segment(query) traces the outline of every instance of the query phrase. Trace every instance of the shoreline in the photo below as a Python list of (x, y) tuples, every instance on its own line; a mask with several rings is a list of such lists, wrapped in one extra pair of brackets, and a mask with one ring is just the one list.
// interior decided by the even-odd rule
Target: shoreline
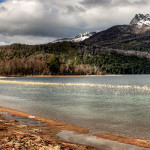
[[(73, 131), (77, 131), (75, 132), (87, 134), (89, 131), (86, 129), (81, 127), (66, 123), (49, 119), (47, 118), (42, 117), (31, 114), (30, 114), (16, 110), (8, 108), (3, 108), (5, 107), (0, 106), (0, 112), (6, 112), (10, 114), (11, 115), (24, 117), (28, 117), (28, 118), (33, 116), (34, 119), (44, 123), (48, 123), (46, 124), (51, 127), (55, 130), (55, 135), (62, 130)], [(134, 145), (139, 147), (150, 148), (150, 141), (139, 139), (132, 138), (118, 135), (108, 134), (102, 133), (98, 133), (93, 135), (103, 139), (107, 139), (113, 141), (118, 141), (120, 143), (129, 144)]]
[(10, 78), (23, 77), (27, 78), (26, 77), (28, 78), (29, 77), (107, 77), (111, 76), (109, 77), (114, 76), (123, 76), (123, 74), (117, 75), (112, 75), (114, 74), (111, 75), (107, 74), (109, 75), (105, 74), (107, 75), (34, 75), (20, 76), (16, 76), (12, 75), (8, 76), (0, 76), (0, 78)]
[[(1, 107), (0, 108), (0, 149), (17, 149), (15, 150), (22, 149), (31, 149), (50, 150), (59, 150), (63, 149), (70, 150), (68, 149), (80, 150), (97, 150), (97, 149), (90, 146), (88, 146), (80, 144), (73, 144), (62, 139), (56, 135), (60, 132), (61, 128), (66, 128), (64, 127), (64, 123), (58, 122), (52, 120), (48, 120), (51, 122), (45, 123), (47, 124), (36, 126), (38, 125), (32, 124), (21, 123), (20, 121), (14, 119), (14, 120), (9, 119), (2, 116), (2, 112), (6, 112), (10, 115), (12, 116), (31, 117), (31, 119), (34, 119), (34, 116), (30, 116), (28, 116), (32, 114), (25, 113), (7, 108)], [(35, 120), (40, 120), (44, 122), (46, 122), (46, 120), (41, 120), (47, 118), (38, 118), (38, 116), (35, 116)], [(75, 129), (74, 125), (75, 130), (84, 132), (84, 130), (79, 127)], [(71, 130), (72, 130), (71, 124), (66, 127)]]
[(44, 123), (48, 123), (47, 124), (56, 128), (59, 130), (66, 130), (75, 131), (81, 133), (88, 133), (88, 130), (81, 127), (66, 123), (58, 121), (53, 120), (46, 118), (42, 117), (27, 113), (12, 109), (8, 108), (7, 108), (0, 106), (0, 112), (6, 112), (10, 114), (10, 115), (17, 116), (25, 117), (29, 118), (30, 116), (34, 116), (33, 119), (37, 120)]

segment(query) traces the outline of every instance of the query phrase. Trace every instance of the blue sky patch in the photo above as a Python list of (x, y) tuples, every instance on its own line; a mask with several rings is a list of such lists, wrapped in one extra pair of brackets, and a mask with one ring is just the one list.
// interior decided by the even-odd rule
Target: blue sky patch
[(0, 3), (6, 1), (4, 0), (0, 0)]

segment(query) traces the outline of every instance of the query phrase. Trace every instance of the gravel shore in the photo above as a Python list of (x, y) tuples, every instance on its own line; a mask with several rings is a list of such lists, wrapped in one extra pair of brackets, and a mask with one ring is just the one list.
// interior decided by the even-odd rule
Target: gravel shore
[(4, 118), (0, 115), (0, 149), (3, 150), (94, 150), (97, 148), (93, 148), (88, 146), (72, 144), (67, 142), (68, 141), (63, 140), (56, 136), (56, 133), (60, 132), (58, 131), (60, 130), (52, 126), (47, 125), (45, 126), (37, 126), (22, 124), (19, 122), (15, 120), (8, 120)]

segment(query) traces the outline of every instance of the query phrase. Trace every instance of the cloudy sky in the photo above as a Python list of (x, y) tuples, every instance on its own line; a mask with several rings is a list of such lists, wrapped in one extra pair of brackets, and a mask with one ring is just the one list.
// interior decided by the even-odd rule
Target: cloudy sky
[(46, 43), (62, 37), (73, 37), (80, 33), (87, 31), (100, 31), (108, 28), (114, 25), (124, 24), (128, 24), (133, 17), (134, 17), (136, 13), (141, 13), (145, 14), (149, 13), (150, 4), (150, 0), (0, 0), (0, 45), (14, 43), (38, 44), (42, 43)]

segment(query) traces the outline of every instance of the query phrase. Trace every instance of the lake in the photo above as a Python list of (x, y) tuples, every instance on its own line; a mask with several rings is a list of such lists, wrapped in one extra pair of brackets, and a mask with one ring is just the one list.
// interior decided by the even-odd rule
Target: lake
[(150, 75), (124, 75), (122, 76), (113, 76), (91, 77), (28, 77), (6, 78), (0, 79), (0, 106), (2, 106), (18, 110), (40, 116), (69, 123), (76, 125), (81, 126), (90, 130), (90, 133), (97, 133), (99, 132), (115, 134), (137, 138), (140, 138), (149, 140), (150, 134), (149, 135), (150, 117)]

